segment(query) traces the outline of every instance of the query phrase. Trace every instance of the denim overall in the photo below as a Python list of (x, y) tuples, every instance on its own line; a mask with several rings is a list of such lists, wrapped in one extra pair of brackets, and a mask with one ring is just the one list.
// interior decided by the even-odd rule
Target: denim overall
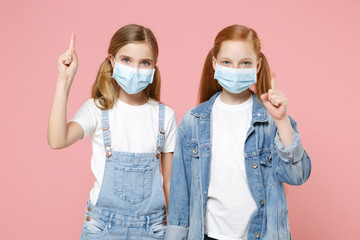
[(97, 202), (94, 207), (88, 199), (86, 210), (85, 220), (81, 237), (82, 240), (108, 239), (134, 240), (159, 239), (164, 239), (165, 231), (166, 209), (164, 204), (165, 202), (162, 184), (162, 178), (160, 170), (160, 157), (163, 146), (165, 134), (164, 127), (165, 106), (159, 102), (159, 132), (157, 138), (156, 152), (143, 153), (121, 152), (111, 150), (111, 142), (109, 120), (109, 115), (107, 110), (102, 110), (102, 124), (104, 145), (106, 153), (106, 162), (104, 172), (104, 176)]

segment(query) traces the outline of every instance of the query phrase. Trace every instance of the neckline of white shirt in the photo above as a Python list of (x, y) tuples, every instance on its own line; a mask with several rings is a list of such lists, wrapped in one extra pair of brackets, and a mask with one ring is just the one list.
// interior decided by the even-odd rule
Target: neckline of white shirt
[(251, 106), (252, 106), (253, 101), (252, 94), (245, 102), (238, 104), (236, 104), (232, 105), (224, 103), (220, 98), (221, 94), (218, 94), (220, 95), (216, 98), (215, 103), (217, 106), (227, 111), (241, 111), (250, 107)]
[(153, 99), (149, 98), (149, 100), (145, 103), (141, 105), (132, 105), (125, 102), (118, 98), (114, 106), (114, 107), (118, 107), (129, 110), (138, 110), (149, 107), (149, 106), (155, 104), (153, 103), (157, 103), (157, 101)]

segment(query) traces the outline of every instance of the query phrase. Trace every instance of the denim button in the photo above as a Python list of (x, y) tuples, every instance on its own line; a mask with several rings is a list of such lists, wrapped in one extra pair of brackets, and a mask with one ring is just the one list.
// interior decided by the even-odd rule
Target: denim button
[(292, 162), (294, 159), (293, 155), (290, 151), (289, 156), (289, 160)]
[(197, 154), (197, 149), (196, 147), (193, 151), (194, 154)]
[(258, 167), (258, 165), (255, 161), (252, 165), (252, 166), (254, 169)]
[(264, 203), (264, 200), (261, 200), (260, 202), (260, 206), (261, 204), (263, 207)]
[(90, 213), (91, 210), (90, 205), (87, 209)]
[(90, 221), (90, 217), (88, 215), (86, 218), (87, 223), (88, 222)]
[(254, 234), (256, 238), (259, 238), (260, 237), (260, 233), (258, 232), (257, 232)]

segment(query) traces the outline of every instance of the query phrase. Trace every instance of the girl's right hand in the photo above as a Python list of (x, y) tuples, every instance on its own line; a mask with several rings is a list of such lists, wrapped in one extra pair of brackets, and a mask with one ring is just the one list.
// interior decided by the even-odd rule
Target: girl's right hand
[(49, 145), (54, 149), (60, 149), (69, 146), (83, 137), (84, 133), (82, 128), (80, 124), (73, 122), (67, 123), (66, 109), (69, 91), (78, 66), (78, 61), (77, 56), (75, 52), (75, 37), (74, 33), (72, 33), (69, 50), (60, 56), (58, 60), (58, 77), (53, 103), (51, 108), (48, 126), (48, 134), (47, 136)]
[(74, 77), (75, 76), (78, 65), (78, 60), (77, 56), (75, 52), (75, 35), (76, 34), (72, 33), (69, 50), (59, 56), (58, 61), (58, 81), (70, 87), (71, 84)]

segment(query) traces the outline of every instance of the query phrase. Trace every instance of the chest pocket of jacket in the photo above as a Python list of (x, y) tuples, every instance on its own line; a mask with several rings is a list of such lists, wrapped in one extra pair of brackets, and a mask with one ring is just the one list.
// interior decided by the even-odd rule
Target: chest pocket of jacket
[(269, 151), (269, 153), (265, 153), (260, 155), (260, 160), (261, 170), (262, 178), (263, 176), (264, 185), (266, 188), (270, 188), (274, 186), (275, 182), (274, 173), (272, 165), (272, 157), (270, 153)]
[(189, 146), (189, 153), (191, 157), (191, 169), (192, 179), (195, 181), (199, 181), (200, 176), (199, 171), (199, 148), (197, 143), (191, 143)]

